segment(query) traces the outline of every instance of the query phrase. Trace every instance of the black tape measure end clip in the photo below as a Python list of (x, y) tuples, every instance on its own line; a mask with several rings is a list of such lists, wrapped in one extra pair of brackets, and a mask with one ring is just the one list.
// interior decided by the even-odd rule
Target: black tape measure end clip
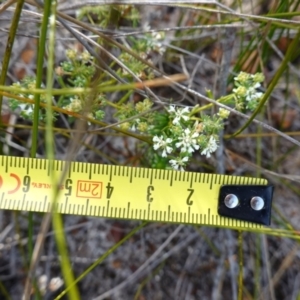
[(270, 185), (223, 185), (220, 189), (218, 205), (218, 211), (219, 215), (226, 217), (242, 220), (265, 225), (270, 225), (271, 219), (271, 208), (273, 191), (274, 187)]

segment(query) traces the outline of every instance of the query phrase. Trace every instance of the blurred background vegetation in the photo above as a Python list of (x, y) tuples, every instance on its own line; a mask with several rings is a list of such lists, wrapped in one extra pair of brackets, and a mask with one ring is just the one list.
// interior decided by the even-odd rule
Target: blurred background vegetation
[(300, 141), (299, 101), (300, 29), (300, 1), (285, 0), (219, 1), (136, 1), (132, 0), (116, 1), (20, 1), (7, 0), (0, 3), (0, 55), (1, 155), (48, 158), (137, 167), (169, 168), (166, 160), (153, 148), (152, 139), (155, 132), (149, 125), (164, 122), (165, 115), (156, 112), (165, 112), (171, 104), (183, 108), (199, 107), (212, 116), (219, 111), (217, 100), (232, 93), (235, 78), (241, 71), (251, 74), (262, 73), (265, 79), (259, 90), (264, 95), (256, 108), (251, 112), (237, 109), (230, 101), (225, 103), (232, 110), (218, 136), (218, 150), (208, 158), (195, 152), (185, 170), (190, 171), (266, 178), (275, 188), (273, 203), (272, 225), (273, 235), (220, 228), (101, 219), (92, 217), (64, 216), (55, 218), (26, 212), (0, 211), (0, 299), (80, 299), (273, 299), (300, 299), (299, 221)]

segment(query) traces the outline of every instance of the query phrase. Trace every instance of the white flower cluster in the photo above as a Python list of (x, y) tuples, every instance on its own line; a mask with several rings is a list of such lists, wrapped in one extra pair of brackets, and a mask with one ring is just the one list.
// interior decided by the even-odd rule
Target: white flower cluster
[(153, 44), (153, 49), (161, 55), (163, 55), (166, 50), (166, 48), (161, 41), (165, 38), (165, 36), (164, 32), (154, 32), (153, 34), (152, 32)]
[(265, 94), (256, 90), (261, 87), (261, 82), (265, 81), (262, 73), (253, 74), (249, 74), (242, 71), (238, 76), (234, 78), (236, 88), (233, 89), (233, 93), (235, 93), (236, 99), (236, 109), (241, 110), (248, 109), (252, 111), (257, 107), (259, 101), (263, 96)]
[[(21, 103), (21, 101), (18, 106), (19, 106), (20, 110), (21, 116), (26, 119), (31, 119), (33, 118), (34, 108), (34, 104), (25, 103)], [(28, 98), (32, 100), (34, 99), (34, 95), (28, 95)]]
[(173, 169), (183, 171), (188, 162), (195, 151), (199, 150), (201, 154), (209, 158), (213, 152), (215, 152), (218, 146), (217, 143), (217, 132), (214, 132), (216, 129), (211, 129), (211, 124), (216, 124), (220, 127), (216, 126), (217, 130), (224, 126), (219, 122), (228, 117), (229, 111), (222, 109), (219, 110), (218, 117), (212, 120), (207, 116), (202, 120), (201, 127), (198, 120), (196, 121), (190, 117), (190, 112), (189, 108), (177, 108), (174, 106), (170, 106), (168, 110), (171, 125), (167, 130), (163, 131), (161, 135), (155, 135), (153, 138), (153, 146), (154, 150), (162, 150), (162, 157), (173, 157), (169, 162)]
[(252, 87), (250, 87), (247, 91), (245, 96), (246, 100), (246, 101), (250, 102), (249, 101), (255, 100), (255, 101), (260, 99), (263, 95), (263, 93), (262, 92), (258, 92), (255, 90), (261, 86), (259, 85), (261, 84), (257, 83)]
[[(34, 111), (35, 105), (34, 103), (23, 102), (19, 100), (11, 98), (12, 99), (8, 99), (8, 104), (10, 108), (14, 111), (16, 110), (20, 111), (20, 117), (24, 118), (26, 120), (33, 120), (34, 118)], [(29, 92), (31, 91), (31, 90), (36, 88), (36, 80), (34, 77), (26, 76), (20, 81), (22, 82), (15, 82), (12, 86), (19, 88), (21, 88), (25, 91), (17, 94), (17, 95), (31, 100), (34, 102), (35, 96)], [(46, 115), (44, 111), (40, 109), (39, 112), (39, 120), (44, 120), (46, 116)], [(40, 101), (45, 103), (46, 102), (46, 98), (45, 94), (41, 94), (40, 97)], [(41, 83), (40, 87), (45, 89), (45, 84)], [(51, 98), (54, 99), (54, 97)]]
[[(166, 50), (165, 44), (164, 46), (162, 42), (165, 38), (165, 34), (164, 32), (154, 31), (150, 34), (145, 34), (145, 36), (147, 39), (148, 48), (146, 52), (148, 54), (153, 50), (157, 52), (161, 55), (163, 55)], [(152, 30), (148, 23), (143, 26), (143, 30), (148, 31)]]

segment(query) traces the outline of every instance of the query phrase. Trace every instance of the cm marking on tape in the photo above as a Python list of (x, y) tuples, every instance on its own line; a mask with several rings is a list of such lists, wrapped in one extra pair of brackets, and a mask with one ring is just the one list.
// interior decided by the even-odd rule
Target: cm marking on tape
[(55, 210), (62, 213), (112, 218), (120, 218), (133, 220), (145, 220), (159, 222), (167, 222), (248, 228), (257, 228), (258, 224), (269, 225), (271, 216), (271, 206), (273, 187), (268, 185), (265, 179), (236, 176), (140, 168), (77, 162), (72, 162), (68, 164), (64, 161), (0, 156), (0, 209), (46, 212), (50, 210), (52, 206), (51, 190), (54, 184), (51, 180), (51, 173), (58, 179), (64, 172), (65, 178), (58, 187), (59, 191), (55, 204)]

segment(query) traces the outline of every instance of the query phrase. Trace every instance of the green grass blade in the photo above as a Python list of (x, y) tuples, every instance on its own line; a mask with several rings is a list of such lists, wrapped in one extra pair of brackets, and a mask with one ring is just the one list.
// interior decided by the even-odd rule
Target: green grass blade
[[(54, 157), (53, 138), (54, 135), (53, 130), (53, 120), (52, 99), (53, 95), (52, 93), (54, 69), (53, 67), (55, 63), (55, 50), (56, 16), (57, 0), (48, 0), (51, 4), (51, 13), (49, 19), (49, 49), (48, 62), (46, 86), (46, 101), (47, 105), (46, 118), (46, 130), (45, 135), (47, 160), (53, 161)], [(72, 287), (68, 290), (69, 299), (75, 300), (80, 299), (79, 293), (76, 285), (72, 284), (74, 281), (74, 277), (68, 254), (62, 218), (60, 214), (53, 213), (52, 217), (54, 230), (55, 230), (55, 237), (57, 245), (61, 258), (61, 266), (65, 284)], [(52, 171), (50, 175), (51, 176), (53, 189), (52, 190), (53, 204), (55, 204), (58, 195), (56, 187), (57, 185), (55, 175)]]
[[(6, 78), (8, 70), (13, 46), (16, 34), (18, 27), (21, 14), (24, 2), (24, 0), (19, 0), (17, 3), (11, 26), (9, 33), (2, 65), (2, 67), (0, 79), (0, 85), (5, 85)], [(2, 108), (2, 103), (3, 97), (0, 93), (0, 108)]]
[(148, 222), (142, 222), (139, 226), (135, 228), (131, 231), (121, 240), (112, 247), (107, 251), (100, 257), (89, 267), (77, 278), (74, 282), (58, 295), (55, 299), (56, 300), (62, 299), (62, 298), (72, 287), (74, 285), (84, 278), (87, 275), (96, 267), (101, 263), (111, 254), (128, 240), (137, 232), (148, 224)]

